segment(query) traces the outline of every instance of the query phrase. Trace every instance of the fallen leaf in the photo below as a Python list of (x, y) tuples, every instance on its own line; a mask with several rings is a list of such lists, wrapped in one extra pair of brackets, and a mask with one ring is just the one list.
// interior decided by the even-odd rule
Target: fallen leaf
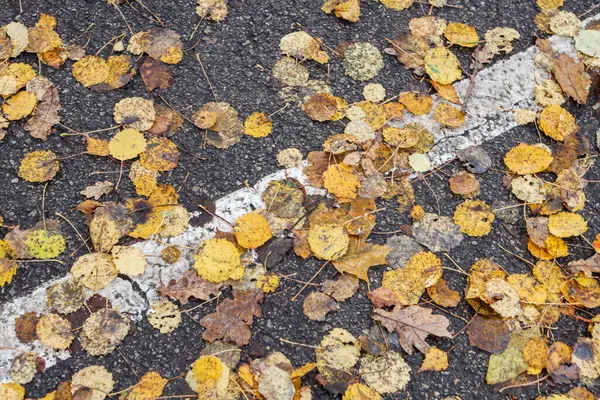
[[(393, 250), (387, 246), (379, 245), (364, 244), (355, 249), (355, 246), (350, 246), (347, 252), (343, 257), (335, 259), (333, 262), (334, 267), (340, 272), (351, 274), (368, 283), (368, 269), (374, 266), (387, 264), (386, 256)], [(310, 240), (310, 233), (309, 235), (309, 242)]]
[(504, 157), (504, 161), (509, 170), (520, 175), (532, 174), (544, 171), (549, 167), (553, 160), (552, 154), (547, 147), (539, 145), (532, 145), (521, 143), (509, 150)]
[(303, 303), (303, 312), (310, 320), (317, 321), (324, 321), (327, 314), (331, 311), (339, 309), (337, 302), (327, 294), (315, 291), (309, 294), (305, 299)]
[(449, 325), (448, 319), (441, 315), (437, 315), (431, 314), (433, 310), (414, 305), (407, 307), (403, 307), (397, 306), (390, 312), (380, 309), (374, 310), (373, 318), (381, 323), (388, 331), (397, 333), (401, 347), (409, 354), (413, 354), (413, 348), (417, 348), (421, 353), (426, 353), (429, 346), (424, 340), (430, 335), (441, 337), (452, 338), (452, 334), (447, 329)]
[(60, 162), (53, 151), (44, 150), (28, 152), (20, 164), (18, 175), (29, 182), (45, 182), (53, 179), (60, 169)]
[(409, 366), (398, 352), (391, 351), (387, 351), (382, 357), (375, 357), (371, 355), (365, 355), (360, 361), (359, 375), (369, 387), (375, 390), (382, 395), (400, 392), (404, 389), (410, 380), (411, 370)]
[(82, 389), (86, 389), (90, 390), (90, 395), (89, 400), (102, 400), (114, 389), (114, 383), (112, 374), (103, 366), (92, 365), (79, 370), (71, 376), (71, 394), (74, 396), (72, 400), (76, 400), (76, 393), (80, 392)]
[(114, 187), (113, 183), (109, 181), (104, 181), (102, 182), (97, 182), (93, 185), (87, 186), (83, 191), (79, 192), (87, 198), (93, 198), (98, 201), (102, 196), (111, 193)]
[(585, 71), (585, 66), (583, 62), (578, 62), (567, 54), (563, 53), (553, 60), (553, 67), (554, 75), (564, 92), (574, 99), (578, 104), (586, 104), (591, 84), (590, 76)]
[(231, 342), (239, 346), (243, 346), (249, 343), (251, 334), (249, 326), (253, 323), (253, 317), (262, 318), (261, 304), (263, 300), (264, 294), (261, 290), (239, 291), (234, 289), (233, 292), (234, 299), (225, 299), (216, 307), (216, 311), (203, 317), (199, 323), (206, 328), (202, 336), (205, 341), (212, 342), (221, 339)]
[(173, 279), (166, 285), (161, 285), (158, 289), (159, 295), (163, 297), (171, 297), (177, 300), (182, 304), (187, 304), (191, 297), (206, 301), (210, 299), (213, 296), (219, 296), (222, 284), (218, 283), (213, 283), (206, 281), (199, 277), (197, 273), (193, 270), (188, 270), (177, 280)]
[(435, 347), (430, 347), (425, 354), (425, 357), (421, 366), (417, 372), (430, 371), (445, 371), (448, 367), (448, 354), (445, 352)]
[(510, 340), (510, 331), (508, 326), (501, 317), (494, 316), (488, 317), (477, 314), (473, 318), (467, 330), (470, 345), (491, 353), (499, 353), (505, 350)]
[(129, 318), (115, 310), (108, 308), (104, 308), (90, 315), (83, 324), (81, 333), (79, 338), (82, 346), (89, 355), (95, 356), (106, 355), (112, 352), (118, 347), (129, 332), (131, 325)]
[(451, 84), (462, 77), (462, 73), (459, 62), (454, 54), (444, 47), (437, 47), (432, 49), (425, 55), (424, 60), (425, 70), (429, 75), (431, 79), (441, 84)]
[(162, 63), (148, 56), (140, 68), (140, 74), (148, 92), (151, 92), (158, 88), (163, 89), (167, 89), (173, 82), (172, 76), (167, 67)]
[(157, 300), (153, 301), (147, 315), (148, 321), (152, 326), (163, 334), (168, 334), (175, 330), (180, 324), (182, 319), (180, 310), (175, 304), (167, 300)]
[(59, 111), (61, 108), (58, 91), (55, 87), (52, 86), (39, 101), (32, 115), (24, 126), (25, 130), (29, 131), (32, 137), (44, 140), (51, 134), (53, 126), (59, 123), (60, 121)]
[(217, 283), (222, 282), (228, 279), (239, 279), (243, 276), (244, 268), (240, 262), (240, 254), (236, 246), (226, 239), (212, 238), (202, 243), (198, 254), (194, 256), (194, 267), (201, 278), (209, 282)]

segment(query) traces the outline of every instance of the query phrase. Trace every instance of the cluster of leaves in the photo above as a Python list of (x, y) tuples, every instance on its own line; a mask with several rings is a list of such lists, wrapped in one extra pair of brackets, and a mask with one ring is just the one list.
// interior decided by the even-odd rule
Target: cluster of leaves
[[(372, 82), (364, 86), (362, 101), (352, 103), (335, 95), (325, 81), (311, 80), (307, 60), (323, 65), (331, 62), (321, 40), (299, 30), (280, 39), (281, 58), (273, 65), (272, 75), (282, 83), (281, 100), (296, 104), (315, 122), (343, 121), (344, 132), (326, 138), (322, 151), (310, 152), (305, 164), (298, 149), (285, 149), (276, 158), (286, 168), (301, 166), (312, 188), (327, 190), (329, 197), (308, 195), (305, 186), (291, 178), (271, 181), (261, 194), (264, 206), (232, 220), (230, 233), (220, 231), (194, 248), (193, 267), (161, 287), (147, 314), (148, 323), (165, 335), (177, 330), (187, 309), (180, 308), (193, 298), (207, 302), (232, 294), (199, 320), (207, 344), (184, 378), (199, 398), (236, 399), (240, 396), (279, 400), (311, 400), (311, 390), (301, 379), (315, 369), (317, 381), (333, 395), (342, 394), (345, 400), (374, 399), (404, 390), (412, 370), (399, 352), (387, 347), (385, 337), (356, 336), (342, 328), (331, 329), (315, 347), (315, 362), (295, 368), (284, 354), (277, 352), (240, 364), (240, 348), (250, 343), (253, 320), (261, 317), (264, 298), (279, 288), (280, 278), (273, 270), (291, 250), (300, 258), (316, 257), (339, 272), (338, 278), (325, 281), (303, 299), (303, 312), (309, 320), (323, 321), (356, 293), (362, 281), (368, 284), (373, 320), (381, 324), (407, 354), (423, 353), (421, 372), (448, 369), (448, 352), (426, 343), (433, 336), (442, 348), (452, 337), (449, 319), (420, 302), (425, 293), (438, 308), (453, 308), (461, 302), (461, 294), (448, 286), (439, 254), (457, 248), (465, 237), (488, 236), (499, 212), (479, 198), (481, 177), (492, 163), (482, 149), (466, 149), (457, 156), (468, 166), (448, 179), (451, 192), (463, 198), (451, 217), (427, 212), (417, 203), (409, 178), (433, 169), (427, 154), (435, 139), (421, 123), (404, 123), (403, 114), (427, 116), (447, 130), (462, 127), (468, 114), (452, 83), (464, 77), (460, 63), (448, 45), (474, 49), (472, 76), (496, 55), (512, 52), (512, 42), (521, 36), (512, 28), (494, 28), (484, 33), (484, 46), (473, 26), (428, 16), (409, 21), (410, 33), (390, 42), (391, 48), (384, 50), (417, 75), (425, 76), (443, 101), (436, 103), (428, 93), (404, 92), (387, 100), (384, 86)], [(542, 31), (574, 38), (578, 55), (559, 54), (548, 40), (539, 39), (536, 63), (547, 71), (535, 85), (536, 108), (512, 110), (517, 124), (535, 124), (555, 145), (520, 143), (503, 156), (507, 171), (504, 182), (522, 207), (528, 236), (527, 249), (537, 260), (529, 274), (510, 273), (492, 259), (477, 259), (469, 269), (464, 298), (476, 313), (466, 327), (471, 345), (490, 353), (486, 383), (524, 386), (541, 374), (557, 384), (600, 378), (600, 317), (588, 320), (591, 336), (578, 338), (573, 347), (560, 341), (550, 341), (548, 333), (563, 315), (577, 317), (574, 309), (600, 307), (599, 255), (561, 265), (556, 260), (569, 256), (568, 238), (582, 236), (589, 227), (580, 213), (586, 203), (584, 175), (594, 161), (577, 135), (579, 128), (573, 116), (562, 106), (569, 98), (586, 105), (591, 85), (589, 70), (600, 66), (598, 28), (584, 29), (575, 14), (559, 10), (562, 0), (537, 0), (541, 10), (535, 21)], [(173, 109), (136, 96), (117, 101), (113, 111), (118, 130), (108, 141), (84, 134), (88, 154), (130, 163), (129, 175), (138, 196), (117, 202), (99, 200), (116, 188), (111, 181), (99, 182), (81, 190), (86, 199), (77, 208), (85, 217), (93, 249), (74, 260), (68, 278), (46, 289), (49, 313), (26, 313), (16, 320), (16, 334), (23, 343), (37, 342), (56, 350), (84, 351), (95, 357), (113, 352), (129, 333), (131, 322), (98, 293), (119, 276), (142, 276), (147, 265), (146, 256), (137, 246), (124, 244), (125, 238), (151, 239), (177, 237), (190, 227), (190, 215), (172, 186), (158, 183), (159, 174), (177, 168), (180, 150), (172, 138), (185, 119)], [(92, 56), (76, 45), (63, 46), (53, 18), (43, 14), (33, 29), (13, 22), (0, 30), (0, 95), (6, 98), (0, 118), (0, 134), (9, 121), (29, 118), (24, 127), (34, 138), (45, 139), (60, 120), (57, 88), (26, 64), (9, 62), (23, 51), (36, 53), (42, 62), (56, 69), (71, 58), (76, 81), (97, 91), (123, 88), (138, 71), (130, 55)], [(271, 115), (256, 111), (243, 122), (233, 105), (217, 101), (204, 104), (189, 120), (205, 133), (206, 143), (223, 150), (239, 142), (244, 134), (259, 139), (272, 133)], [(66, 249), (58, 224), (47, 219), (29, 230), (14, 227), (0, 243), (0, 286), (10, 283), (20, 260), (55, 258)], [(166, 65), (179, 63), (184, 55), (179, 34), (167, 28), (154, 28), (131, 36), (126, 51), (137, 56), (147, 55), (139, 70), (148, 91), (169, 88), (172, 78)], [(81, 369), (43, 399), (103, 399), (115, 388), (112, 374), (100, 365)], [(382, 53), (369, 42), (341, 43), (333, 53), (342, 59), (345, 74), (357, 81), (371, 81), (385, 65)], [(392, 236), (385, 246), (368, 242), (376, 224), (377, 200), (395, 198), (400, 213), (409, 212), (413, 222), (405, 235)], [(42, 358), (28, 352), (16, 355), (9, 375), (14, 382), (0, 385), (0, 398), (24, 399), (24, 385), (45, 368)], [(42, 150), (25, 155), (18, 175), (29, 182), (48, 182), (60, 171), (60, 160), (52, 151)], [(159, 398), (168, 380), (152, 370), (120, 394), (123, 400)], [(354, 23), (360, 19), (360, 0), (327, 0), (321, 10)], [(198, 0), (196, 11), (200, 18), (223, 22), (228, 12), (225, 0)], [(189, 261), (178, 246), (166, 246), (160, 256), (165, 265)], [(370, 288), (369, 269), (387, 264), (379, 288)], [(387, 9), (403, 10), (413, 5), (413, 0), (380, 0)], [(593, 399), (587, 389), (577, 388), (558, 398)], [(600, 254), (600, 234), (591, 245)], [(443, 7), (446, 1), (430, 0), (432, 7)], [(126, 50), (116, 43), (114, 52)]]

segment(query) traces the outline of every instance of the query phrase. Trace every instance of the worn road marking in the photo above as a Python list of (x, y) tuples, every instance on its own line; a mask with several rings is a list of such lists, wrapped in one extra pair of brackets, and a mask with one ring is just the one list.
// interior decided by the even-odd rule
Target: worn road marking
[[(429, 116), (405, 116), (403, 123), (420, 122), (435, 136), (435, 143), (429, 155), (433, 165), (438, 166), (454, 158), (457, 151), (472, 146), (476, 146), (507, 132), (516, 126), (512, 113), (505, 110), (520, 108), (536, 108), (533, 97), (534, 87), (534, 76), (538, 79), (543, 78), (545, 73), (535, 67), (534, 59), (538, 49), (534, 46), (480, 71), (476, 78), (474, 89), (466, 110), (467, 116), (465, 124), (460, 128), (451, 130), (442, 128)], [(135, 321), (142, 319), (151, 302), (157, 298), (157, 290), (160, 285), (178, 277), (193, 264), (193, 249), (202, 241), (213, 236), (216, 230), (229, 231), (231, 226), (215, 218), (211, 223), (199, 228), (191, 228), (180, 236), (158, 241), (149, 240), (135, 244), (147, 255), (148, 265), (144, 274), (129, 281), (118, 278), (99, 293), (108, 298), (115, 307), (129, 315)], [(8, 381), (8, 372), (15, 352), (32, 351), (45, 358), (47, 368), (70, 356), (66, 351), (54, 351), (39, 343), (23, 344), (15, 336), (15, 318), (26, 312), (45, 313), (49, 311), (46, 299), (46, 288), (65, 279), (61, 278), (43, 284), (31, 293), (0, 307), (0, 382)], [(291, 177), (307, 185), (307, 181), (301, 169), (295, 168), (276, 172), (263, 178), (252, 188), (241, 189), (222, 198), (216, 202), (216, 214), (231, 222), (252, 209), (264, 207), (261, 196), (270, 181)], [(158, 256), (166, 245), (181, 245), (182, 257), (176, 264), (164, 265)], [(573, 39), (554, 36), (551, 39), (556, 51), (574, 54)], [(457, 93), (462, 99), (466, 95), (470, 82), (466, 79), (455, 84)], [(442, 102), (438, 95), (434, 95), (434, 105)], [(599, 14), (584, 21), (600, 19)]]

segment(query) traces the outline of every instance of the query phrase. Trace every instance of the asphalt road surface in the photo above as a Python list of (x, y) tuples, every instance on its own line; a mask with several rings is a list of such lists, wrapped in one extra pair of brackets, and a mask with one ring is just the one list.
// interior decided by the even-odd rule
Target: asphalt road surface
[[(363, 1), (361, 21), (352, 25), (320, 12), (320, 0), (246, 0), (229, 2), (229, 15), (223, 23), (202, 22), (193, 40), (186, 40), (199, 22), (192, 0), (143, 1), (169, 27), (182, 35), (185, 49), (197, 45), (185, 54), (182, 63), (169, 67), (176, 81), (169, 89), (157, 91), (176, 109), (188, 117), (213, 97), (193, 52), (200, 55), (219, 100), (232, 104), (244, 117), (255, 111), (273, 112), (283, 107), (278, 94), (281, 85), (268, 72), (279, 56), (279, 39), (300, 27), (332, 47), (344, 41), (369, 41), (381, 49), (388, 47), (385, 38), (395, 38), (407, 30), (409, 20), (427, 14), (429, 6), (417, 4), (402, 12), (394, 12), (373, 1)], [(173, 139), (183, 149), (178, 169), (162, 175), (160, 181), (179, 187), (181, 203), (191, 210), (198, 198), (217, 199), (279, 169), (274, 156), (281, 150), (293, 146), (305, 154), (318, 149), (334, 129), (331, 124), (314, 123), (297, 107), (289, 107), (275, 115), (273, 133), (265, 139), (242, 138), (240, 143), (226, 150), (202, 147), (202, 132), (187, 122)], [(205, 345), (201, 337), (203, 328), (190, 318), (184, 317), (181, 326), (170, 335), (162, 335), (143, 318), (125, 339), (119, 350), (98, 359), (81, 351), (45, 371), (26, 386), (28, 397), (41, 397), (82, 367), (100, 363), (113, 373), (120, 389), (135, 383), (144, 372), (156, 370), (168, 378), (183, 374)], [(297, 366), (314, 360), (314, 349), (282, 343), (280, 338), (315, 346), (332, 327), (343, 327), (357, 336), (373, 327), (366, 286), (362, 282), (359, 293), (328, 315), (326, 323), (310, 321), (302, 314), (302, 301), (287, 301), (299, 288), (299, 284), (284, 280), (278, 293), (266, 297), (263, 307), (264, 316), (253, 324), (251, 344), (241, 353), (244, 361), (279, 349)], [(86, 151), (83, 138), (52, 135), (45, 143), (31, 138), (20, 123), (12, 123), (0, 147), (0, 213), (8, 224), (29, 227), (41, 220), (42, 184), (31, 184), (17, 177), (18, 164), (26, 152), (49, 148), (62, 157)], [(434, 399), (455, 395), (465, 399), (503, 399), (509, 397), (484, 383), (489, 355), (469, 345), (466, 333), (451, 341), (431, 339), (429, 343), (449, 352), (449, 369), (440, 373), (416, 373), (423, 355), (403, 355), (412, 368), (411, 381), (404, 391), (387, 399)], [(4, 0), (0, 12), (0, 26), (17, 19), (31, 27), (41, 11), (56, 17), (62, 40), (87, 45), (88, 53), (95, 54), (111, 37), (130, 32), (119, 12), (101, 0), (23, 0), (23, 14), (19, 13), (19, 0)], [(156, 94), (148, 94), (138, 76), (124, 88), (98, 94), (75, 82), (69, 62), (58, 71), (42, 66), (44, 74), (57, 86), (60, 94), (62, 124), (81, 132), (113, 126), (112, 108), (123, 97), (141, 96), (162, 103)], [(521, 35), (513, 54), (532, 46), (537, 32), (533, 20), (538, 11), (534, 0), (453, 0), (454, 6), (434, 10), (434, 15), (475, 26), (480, 33), (497, 26), (514, 27)], [(82, 217), (74, 208), (82, 199), (80, 190), (110, 175), (91, 174), (118, 170), (118, 165), (110, 159), (81, 155), (64, 162), (58, 176), (47, 186), (45, 212), (51, 218), (57, 211), (69, 218), (81, 232), (87, 230)], [(525, 229), (522, 220), (514, 225), (496, 222), (491, 234), (482, 238), (467, 238), (450, 255), (460, 266), (469, 267), (477, 258), (493, 258), (510, 272), (529, 272), (529, 266), (501, 249), (500, 245), (528, 258)], [(64, 228), (69, 250), (62, 256), (65, 263), (30, 263), (21, 268), (11, 284), (0, 289), (0, 306), (32, 292), (39, 285), (67, 274), (73, 259), (67, 255), (81, 244), (71, 229)], [(461, 165), (456, 160), (437, 173), (415, 183), (418, 203), (427, 211), (450, 215), (462, 200), (448, 190), (447, 178)], [(340, 60), (332, 57), (331, 70), (317, 65), (311, 68), (311, 78), (326, 80), (330, 73), (333, 93), (350, 101), (361, 101), (363, 85), (344, 75)], [(518, 142), (538, 142), (538, 134), (533, 126), (515, 128), (483, 145), (493, 159), (493, 168), (503, 170), (502, 156)], [(389, 56), (385, 56), (385, 67), (374, 80), (384, 86), (389, 94), (426, 87)], [(490, 204), (498, 200), (513, 201), (502, 183), (503, 172), (491, 170), (481, 178), (481, 199)], [(308, 280), (321, 265), (316, 259), (300, 260), (291, 253), (273, 271), (281, 275), (295, 273), (298, 280)], [(581, 127), (580, 136), (589, 140), (594, 150), (599, 117), (589, 106), (568, 106)], [(408, 216), (396, 213), (393, 204), (382, 202), (376, 231), (393, 231), (410, 222)], [(599, 193), (592, 182), (586, 191), (588, 199), (583, 213), (593, 234), (600, 232)], [(587, 331), (585, 324), (563, 317), (555, 331), (555, 339), (571, 344)], [(153, 28), (153, 23), (126, 4), (120, 7), (134, 32)], [(566, 0), (565, 9), (580, 15), (598, 2), (594, 0)], [(125, 180), (117, 193), (109, 194), (109, 201), (136, 196), (131, 183)], [(169, 384), (163, 395), (192, 394), (182, 379)], [(462, 291), (466, 283), (463, 275), (443, 273), (452, 288)], [(535, 398), (539, 387), (533, 386), (509, 393), (524, 399)], [(468, 320), (474, 313), (464, 302), (451, 311)], [(312, 380), (314, 399), (327, 399), (331, 396)], [(565, 393), (570, 386), (543, 386), (540, 393)], [(372, 286), (379, 287), (383, 267), (371, 269)], [(448, 315), (453, 333), (465, 326), (461, 319)], [(594, 166), (585, 177), (591, 180), (600, 180), (600, 167)], [(591, 251), (573, 246), (574, 257), (589, 257)], [(197, 310), (196, 318), (215, 310), (212, 303)], [(321, 281), (337, 275), (331, 266), (318, 277)], [(372, 234), (372, 242), (384, 243), (387, 236)], [(457, 50), (464, 65), (468, 62), (468, 53)], [(35, 56), (26, 55), (24, 61), (37, 66)], [(139, 3), (131, 3), (141, 11)]]

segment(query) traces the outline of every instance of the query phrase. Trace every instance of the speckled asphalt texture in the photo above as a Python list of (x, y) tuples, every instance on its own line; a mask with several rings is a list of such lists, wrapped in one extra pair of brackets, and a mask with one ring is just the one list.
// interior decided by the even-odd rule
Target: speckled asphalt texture
[[(278, 45), (280, 37), (300, 28), (321, 39), (331, 48), (343, 41), (369, 41), (380, 49), (387, 48), (385, 38), (394, 38), (407, 30), (409, 19), (426, 15), (429, 6), (418, 4), (403, 12), (393, 12), (372, 1), (363, 1), (361, 21), (356, 24), (345, 23), (320, 11), (321, 0), (230, 0), (228, 18), (221, 24), (203, 21), (192, 41), (187, 39), (199, 20), (194, 11), (194, 0), (143, 0), (144, 4), (162, 19), (166, 26), (182, 34), (187, 51), (181, 64), (170, 67), (176, 81), (168, 90), (157, 90), (175, 109), (189, 116), (213, 98), (193, 53), (198, 51), (219, 99), (233, 105), (244, 117), (255, 111), (273, 112), (283, 107), (278, 97), (279, 83), (269, 75), (270, 68), (279, 56)], [(177, 145), (205, 160), (182, 153), (179, 168), (161, 176), (161, 181), (180, 188), (181, 202), (190, 209), (198, 197), (216, 199), (278, 169), (274, 156), (283, 148), (296, 147), (304, 153), (320, 149), (322, 141), (335, 130), (335, 126), (310, 121), (298, 107), (289, 107), (275, 116), (273, 135), (263, 139), (244, 138), (229, 150), (202, 149), (202, 132), (187, 122), (173, 138)], [(85, 365), (101, 364), (114, 374), (120, 389), (135, 383), (142, 374), (153, 369), (170, 378), (183, 374), (204, 346), (201, 325), (184, 315), (183, 324), (170, 335), (162, 335), (145, 321), (138, 323), (117, 351), (105, 357), (92, 357), (81, 351), (36, 377), (26, 388), (29, 397), (41, 397)], [(280, 338), (315, 346), (332, 327), (344, 327), (358, 337), (374, 326), (364, 283), (353, 298), (345, 302), (323, 322), (309, 321), (302, 313), (302, 298), (295, 302), (288, 301), (299, 288), (295, 282), (284, 281), (278, 293), (265, 296), (264, 317), (253, 324), (251, 343), (242, 352), (242, 361), (277, 350), (284, 352), (297, 366), (314, 360), (314, 349), (280, 343)], [(54, 134), (45, 142), (30, 137), (19, 123), (12, 123), (0, 147), (0, 213), (8, 224), (29, 227), (41, 220), (42, 185), (29, 183), (17, 178), (17, 166), (24, 155), (32, 150), (51, 149), (64, 158), (85, 151), (84, 138)], [(57, 17), (57, 29), (64, 41), (87, 45), (88, 54), (97, 52), (111, 37), (130, 32), (117, 10), (100, 0), (23, 0), (24, 13), (19, 16), (19, 0), (3, 0), (0, 10), (0, 26), (16, 19), (33, 26), (40, 11)], [(456, 394), (463, 399), (508, 399), (484, 383), (488, 354), (470, 346), (465, 332), (452, 341), (431, 339), (429, 343), (449, 351), (449, 370), (439, 373), (416, 373), (423, 355), (405, 356), (412, 369), (412, 379), (405, 391), (386, 399), (435, 399)], [(113, 126), (112, 108), (123, 97), (141, 96), (162, 102), (156, 94), (147, 94), (139, 75), (123, 89), (100, 93), (85, 88), (73, 80), (70, 61), (58, 71), (42, 66), (42, 71), (58, 88), (62, 105), (62, 124), (81, 132)], [(517, 29), (523, 38), (515, 44), (515, 53), (534, 43), (536, 31), (533, 19), (537, 12), (534, 0), (452, 0), (453, 5), (433, 12), (446, 20), (473, 24), (480, 33), (499, 25)], [(68, 217), (80, 231), (86, 231), (82, 216), (73, 209), (82, 200), (81, 189), (104, 178), (114, 181), (119, 165), (110, 159), (81, 155), (66, 160), (56, 178), (47, 187), (45, 211), (49, 219), (59, 212)], [(497, 220), (491, 234), (482, 238), (468, 238), (449, 255), (460, 265), (467, 268), (478, 258), (492, 257), (510, 272), (527, 272), (530, 266), (501, 250), (500, 245), (530, 259), (526, 249), (525, 227), (522, 220), (513, 225)], [(481, 177), (481, 199), (489, 203), (499, 200), (512, 201), (502, 182), (502, 154), (520, 141), (536, 142), (539, 136), (533, 126), (518, 128), (484, 145), (494, 160), (493, 169)], [(0, 303), (28, 293), (44, 281), (66, 275), (73, 259), (68, 255), (81, 244), (69, 226), (64, 226), (69, 248), (64, 257), (65, 265), (32, 263), (20, 269), (12, 284), (0, 289)], [(447, 179), (460, 164), (456, 161), (437, 173), (415, 184), (418, 202), (429, 212), (437, 212), (438, 201), (443, 215), (451, 215), (460, 199), (449, 192)], [(388, 94), (421, 88), (421, 84), (392, 57), (385, 56), (385, 67), (374, 80), (384, 85)], [(332, 57), (330, 76), (333, 93), (350, 101), (362, 100), (362, 85), (344, 75), (340, 60)], [(279, 274), (297, 273), (296, 279), (308, 280), (321, 265), (315, 260), (301, 261), (291, 253), (273, 271)], [(580, 137), (588, 139), (596, 152), (595, 133), (599, 129), (598, 116), (589, 107), (571, 106), (581, 128)], [(553, 335), (571, 345), (587, 330), (585, 324), (563, 316)], [(599, 197), (593, 182), (587, 189), (588, 201), (583, 212), (592, 233), (600, 232)], [(397, 214), (392, 203), (378, 217), (377, 231), (393, 231), (410, 222), (406, 215)], [(137, 1), (120, 7), (134, 32), (151, 28), (154, 24), (138, 12), (143, 10)], [(579, 14), (594, 6), (595, 0), (566, 1), (566, 9)], [(118, 200), (136, 195), (126, 178), (121, 187), (106, 200)], [(165, 395), (192, 394), (181, 379), (168, 384)], [(448, 270), (444, 274), (452, 288), (463, 291), (465, 278)], [(536, 386), (509, 393), (520, 398), (535, 398), (539, 391)], [(327, 66), (311, 65), (311, 78), (327, 80)], [(464, 302), (451, 311), (468, 320), (474, 313)], [(310, 374), (314, 399), (330, 399), (330, 395), (315, 383)], [(379, 286), (383, 267), (377, 267), (370, 274), (373, 287)], [(453, 333), (465, 326), (461, 319), (448, 315)], [(541, 385), (541, 393), (567, 391), (569, 387)], [(195, 310), (195, 319), (214, 310), (214, 303)], [(600, 166), (596, 166), (585, 175), (588, 180), (600, 179)], [(578, 257), (590, 257), (590, 250), (573, 246), (572, 251)], [(331, 266), (319, 276), (319, 281), (337, 275)], [(464, 66), (469, 62), (468, 52), (457, 49)], [(384, 243), (387, 236), (372, 234), (372, 241)], [(37, 66), (35, 57), (27, 54), (24, 61)], [(112, 172), (103, 176), (93, 172)]]

